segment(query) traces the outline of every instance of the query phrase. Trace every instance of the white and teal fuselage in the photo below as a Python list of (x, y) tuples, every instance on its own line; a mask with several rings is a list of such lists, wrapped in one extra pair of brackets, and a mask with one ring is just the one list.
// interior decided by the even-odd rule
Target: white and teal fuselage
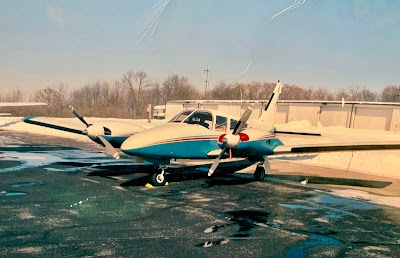
[[(149, 129), (131, 136), (121, 144), (121, 149), (125, 154), (133, 156), (139, 156), (145, 159), (147, 158), (153, 162), (159, 160), (160, 164), (173, 159), (208, 159), (216, 156), (213, 152), (217, 153), (221, 151), (222, 142), (218, 142), (219, 137), (226, 132), (210, 130), (200, 125), (196, 125), (183, 123), (170, 123)], [(262, 131), (250, 128), (241, 132), (249, 136), (249, 140), (240, 142), (236, 148), (232, 149), (232, 155), (235, 157), (251, 157), (255, 160), (263, 160), (263, 156), (272, 155), (273, 149), (282, 144), (282, 142), (272, 134)]]

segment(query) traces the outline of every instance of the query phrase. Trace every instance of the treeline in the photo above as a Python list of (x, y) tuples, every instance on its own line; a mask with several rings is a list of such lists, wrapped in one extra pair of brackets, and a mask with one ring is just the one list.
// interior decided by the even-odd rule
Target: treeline
[[(268, 99), (276, 84), (275, 82), (253, 82), (243, 83), (219, 81), (213, 89), (206, 93), (193, 85), (186, 77), (175, 75), (170, 76), (161, 82), (151, 79), (147, 73), (142, 71), (130, 71), (123, 74), (122, 78), (113, 82), (101, 81), (91, 82), (78, 89), (69, 89), (66, 83), (60, 83), (56, 85), (37, 90), (29, 97), (20, 90), (16, 90), (0, 96), (0, 101), (7, 101), (18, 102), (27, 100), (47, 103), (47, 107), (13, 108), (13, 114), (22, 115), (30, 115), (33, 109), (36, 115), (62, 117), (71, 116), (68, 106), (72, 104), (83, 116), (127, 118), (142, 118), (146, 117), (147, 104), (152, 104), (152, 106), (163, 104), (170, 100), (198, 99), (251, 100)], [(339, 100), (343, 98), (348, 101), (365, 101), (400, 102), (399, 88), (395, 86), (387, 86), (380, 92), (375, 92), (363, 87), (357, 87), (335, 91), (325, 88), (309, 88), (284, 84), (280, 100)]]

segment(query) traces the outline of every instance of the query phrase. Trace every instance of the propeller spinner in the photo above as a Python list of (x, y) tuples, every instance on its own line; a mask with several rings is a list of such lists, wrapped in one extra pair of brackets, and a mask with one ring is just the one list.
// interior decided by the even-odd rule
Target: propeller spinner
[[(215, 170), (218, 166), (222, 157), (227, 150), (228, 148), (229, 152), (229, 156), (231, 157), (231, 149), (237, 147), (240, 142), (246, 138), (247, 138), (248, 141), (248, 136), (245, 134), (240, 134), (240, 132), (246, 124), (247, 121), (251, 115), (253, 111), (253, 106), (249, 106), (243, 114), (236, 125), (232, 133), (228, 133), (224, 135), (221, 135), (220, 138), (222, 138), (222, 142), (224, 146), (221, 152), (214, 161), (208, 172), (208, 176), (211, 176), (213, 174)], [(220, 139), (219, 140), (221, 143)]]

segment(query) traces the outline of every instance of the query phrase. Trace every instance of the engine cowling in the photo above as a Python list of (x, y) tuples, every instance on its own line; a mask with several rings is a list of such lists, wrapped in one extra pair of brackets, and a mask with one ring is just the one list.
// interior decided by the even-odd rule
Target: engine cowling
[(107, 132), (106, 128), (100, 125), (92, 124), (94, 125), (90, 125), (83, 131), (84, 135), (85, 133), (89, 138), (94, 139), (98, 136), (100, 135), (104, 135), (111, 134)]

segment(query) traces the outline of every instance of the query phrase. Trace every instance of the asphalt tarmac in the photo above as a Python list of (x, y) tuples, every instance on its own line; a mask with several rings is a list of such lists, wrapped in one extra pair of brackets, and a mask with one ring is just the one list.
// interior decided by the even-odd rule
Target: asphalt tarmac
[[(254, 181), (251, 174), (217, 175), (209, 179), (198, 167), (170, 171), (169, 186), (150, 188), (144, 187), (148, 178), (143, 167), (133, 164), (132, 160), (124, 158), (118, 161), (104, 155), (97, 146), (49, 137), (0, 131), (0, 257), (97, 257), (101, 256), (124, 257), (397, 257), (400, 252), (400, 209), (372, 204), (361, 200), (341, 198), (331, 195), (321, 182), (314, 185), (304, 185), (288, 177), (269, 177), (263, 182)], [(385, 182), (377, 187), (384, 188), (392, 182)], [(273, 162), (272, 169), (282, 165)]]

